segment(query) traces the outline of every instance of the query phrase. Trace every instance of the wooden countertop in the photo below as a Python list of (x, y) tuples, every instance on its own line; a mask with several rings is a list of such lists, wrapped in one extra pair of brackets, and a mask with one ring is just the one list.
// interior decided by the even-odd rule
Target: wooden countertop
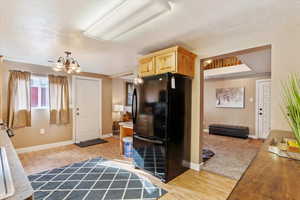
[(10, 168), (13, 181), (15, 189), (15, 194), (12, 196), (6, 199), (7, 200), (21, 200), (29, 198), (33, 195), (33, 190), (25, 172), (20, 161), (16, 152), (8, 136), (4, 131), (0, 130), (0, 146), (6, 147), (5, 148)]
[(272, 153), (268, 152), (268, 146), (272, 138), (276, 138), (287, 137), (293, 138), (292, 132), (278, 131), (271, 131), (269, 138), (265, 142), (259, 152), (246, 171), (228, 198), (230, 200), (300, 200), (300, 161), (279, 157)]

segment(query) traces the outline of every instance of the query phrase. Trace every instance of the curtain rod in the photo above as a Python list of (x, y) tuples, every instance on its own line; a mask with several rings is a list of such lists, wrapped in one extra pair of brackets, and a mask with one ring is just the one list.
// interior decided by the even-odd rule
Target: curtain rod
[(70, 76), (62, 74), (58, 72), (52, 72), (54, 73), (46, 72), (48, 73), (38, 72), (34, 72), (26, 70), (14, 69), (10, 69), (9, 72), (14, 71), (24, 72), (28, 72), (32, 74), (32, 75), (39, 76), (45, 76), (52, 75), (61, 76), (70, 77)]

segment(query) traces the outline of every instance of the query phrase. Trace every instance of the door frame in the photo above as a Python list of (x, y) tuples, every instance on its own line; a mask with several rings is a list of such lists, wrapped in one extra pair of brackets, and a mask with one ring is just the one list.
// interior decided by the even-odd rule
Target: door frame
[(103, 135), (102, 126), (102, 79), (100, 78), (85, 77), (85, 76), (74, 75), (73, 77), (72, 75), (72, 116), (73, 120), (72, 135), (72, 140), (75, 144), (76, 142), (76, 135), (77, 131), (76, 120), (76, 109), (75, 111), (76, 103), (76, 97), (77, 93), (76, 80), (80, 79), (83, 80), (89, 80), (98, 81), (99, 85), (99, 95), (100, 93), (99, 100), (99, 135), (100, 139)]
[[(260, 138), (258, 131), (259, 133), (259, 120), (258, 122), (259, 118), (258, 114), (259, 110), (258, 108), (259, 104), (258, 106), (259, 100), (259, 84), (263, 82), (270, 82), (271, 84), (271, 88), (272, 86), (272, 80), (270, 79), (259, 79), (261, 80), (256, 80), (256, 94), (255, 111), (255, 138), (259, 138), (258, 139)], [(270, 117), (271, 115), (272, 109), (271, 111), (270, 109)], [(271, 104), (271, 100), (269, 103)]]

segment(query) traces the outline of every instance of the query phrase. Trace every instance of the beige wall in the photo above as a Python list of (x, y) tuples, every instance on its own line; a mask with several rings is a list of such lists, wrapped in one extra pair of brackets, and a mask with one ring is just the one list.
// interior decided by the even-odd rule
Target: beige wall
[[(287, 80), (289, 73), (300, 73), (300, 61), (299, 57), (300, 47), (300, 36), (299, 38), (300, 28), (297, 26), (287, 26), (285, 27), (272, 30), (249, 32), (244, 32), (237, 35), (232, 34), (222, 38), (204, 41), (202, 40), (198, 40), (192, 41), (193, 45), (198, 44), (198, 48), (194, 48), (193, 52), (199, 55), (198, 59), (202, 59), (215, 56), (251, 48), (272, 44), (272, 57), (271, 61), (272, 69), (272, 73), (271, 77), (272, 83), (271, 122), (271, 130), (286, 130), (291, 131), (281, 111), (280, 106), (283, 104), (281, 99), (282, 95), (281, 82)], [(198, 134), (197, 130), (202, 130), (200, 126), (204, 121), (200, 119), (203, 113), (201, 108), (201, 97), (203, 94), (200, 89), (201, 85), (201, 80), (198, 80), (201, 76), (197, 68), (201, 65), (196, 65), (196, 73), (193, 82), (193, 95), (192, 110), (194, 111), (192, 115), (192, 135), (191, 152), (192, 158), (191, 162), (196, 163), (202, 162), (201, 161), (198, 156), (200, 155), (199, 150), (202, 146), (202, 134)]]
[(196, 164), (196, 165), (202, 162), (202, 153), (200, 153), (202, 148), (202, 136), (201, 131), (203, 128), (203, 88), (203, 70), (201, 70), (200, 65), (200, 58), (197, 58), (195, 62), (195, 75), (192, 81), (192, 106), (191, 110), (192, 114), (191, 119), (191, 150), (190, 159), (192, 164)]
[[(271, 127), (274, 130), (290, 130), (289, 126), (284, 117), (280, 108), (282, 104), (282, 95), (281, 82), (286, 80), (289, 74), (295, 72), (300, 73), (300, 61), (299, 57), (300, 47), (300, 36), (299, 38), (300, 29), (296, 26), (285, 26), (277, 29), (251, 33), (247, 32), (237, 35), (229, 35), (226, 37), (218, 39), (214, 39), (213, 41), (206, 41), (199, 44), (199, 48), (194, 50), (201, 58), (205, 58), (224, 54), (255, 47), (271, 44), (272, 46), (272, 86)], [(198, 41), (193, 41), (195, 45)]]
[(102, 78), (102, 134), (108, 134), (112, 133), (112, 93), (112, 80), (108, 78)]
[[(22, 148), (37, 145), (47, 144), (52, 143), (64, 141), (72, 140), (72, 123), (68, 125), (49, 125), (49, 114), (48, 110), (34, 109), (32, 111), (32, 126), (15, 130), (15, 135), (12, 139), (13, 144), (17, 148)], [(28, 71), (38, 74), (45, 75), (50, 74), (55, 74), (51, 68), (42, 66), (13, 62), (9, 62), (5, 61), (2, 66), (3, 66), (3, 91), (3, 116), (5, 120), (7, 113), (6, 109), (7, 105), (7, 87), (9, 74), (8, 70), (13, 69)], [(102, 130), (103, 134), (112, 133), (111, 127), (112, 123), (111, 114), (111, 103), (112, 99), (111, 88), (111, 79), (100, 76), (94, 75), (94, 77), (102, 78), (102, 111), (103, 109), (102, 118)], [(40, 129), (45, 129), (45, 134), (40, 134)], [(88, 76), (93, 76), (93, 74), (82, 74)], [(71, 85), (71, 78), (70, 80), (70, 87)]]
[[(204, 128), (208, 128), (209, 124), (217, 123), (224, 124), (245, 126), (249, 127), (250, 133), (251, 135), (255, 135), (255, 114), (256, 92), (256, 80), (271, 78), (270, 76), (261, 76), (257, 77), (242, 78), (222, 79), (212, 79), (204, 81)], [(216, 88), (235, 88), (237, 87), (241, 87), (245, 88), (245, 106), (243, 109), (237, 108), (216, 108)]]

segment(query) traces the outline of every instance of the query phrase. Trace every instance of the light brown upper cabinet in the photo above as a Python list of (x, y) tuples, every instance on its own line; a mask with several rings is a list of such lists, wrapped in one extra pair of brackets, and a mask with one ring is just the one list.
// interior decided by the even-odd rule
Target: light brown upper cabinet
[(139, 70), (138, 70), (140, 75), (145, 76), (150, 76), (155, 74), (154, 59), (153, 57), (150, 57), (146, 58), (140, 59), (139, 64)]
[(176, 71), (176, 52), (169, 52), (171, 53), (166, 53), (155, 57), (155, 62), (157, 73), (160, 74), (168, 72), (172, 72), (175, 73)]
[(155, 52), (145, 56), (140, 59), (139, 63), (139, 76), (142, 77), (166, 73), (168, 72), (181, 74), (186, 75), (192, 77), (194, 76), (194, 71), (195, 61), (196, 55), (188, 51), (181, 47), (177, 46), (174, 47)]

